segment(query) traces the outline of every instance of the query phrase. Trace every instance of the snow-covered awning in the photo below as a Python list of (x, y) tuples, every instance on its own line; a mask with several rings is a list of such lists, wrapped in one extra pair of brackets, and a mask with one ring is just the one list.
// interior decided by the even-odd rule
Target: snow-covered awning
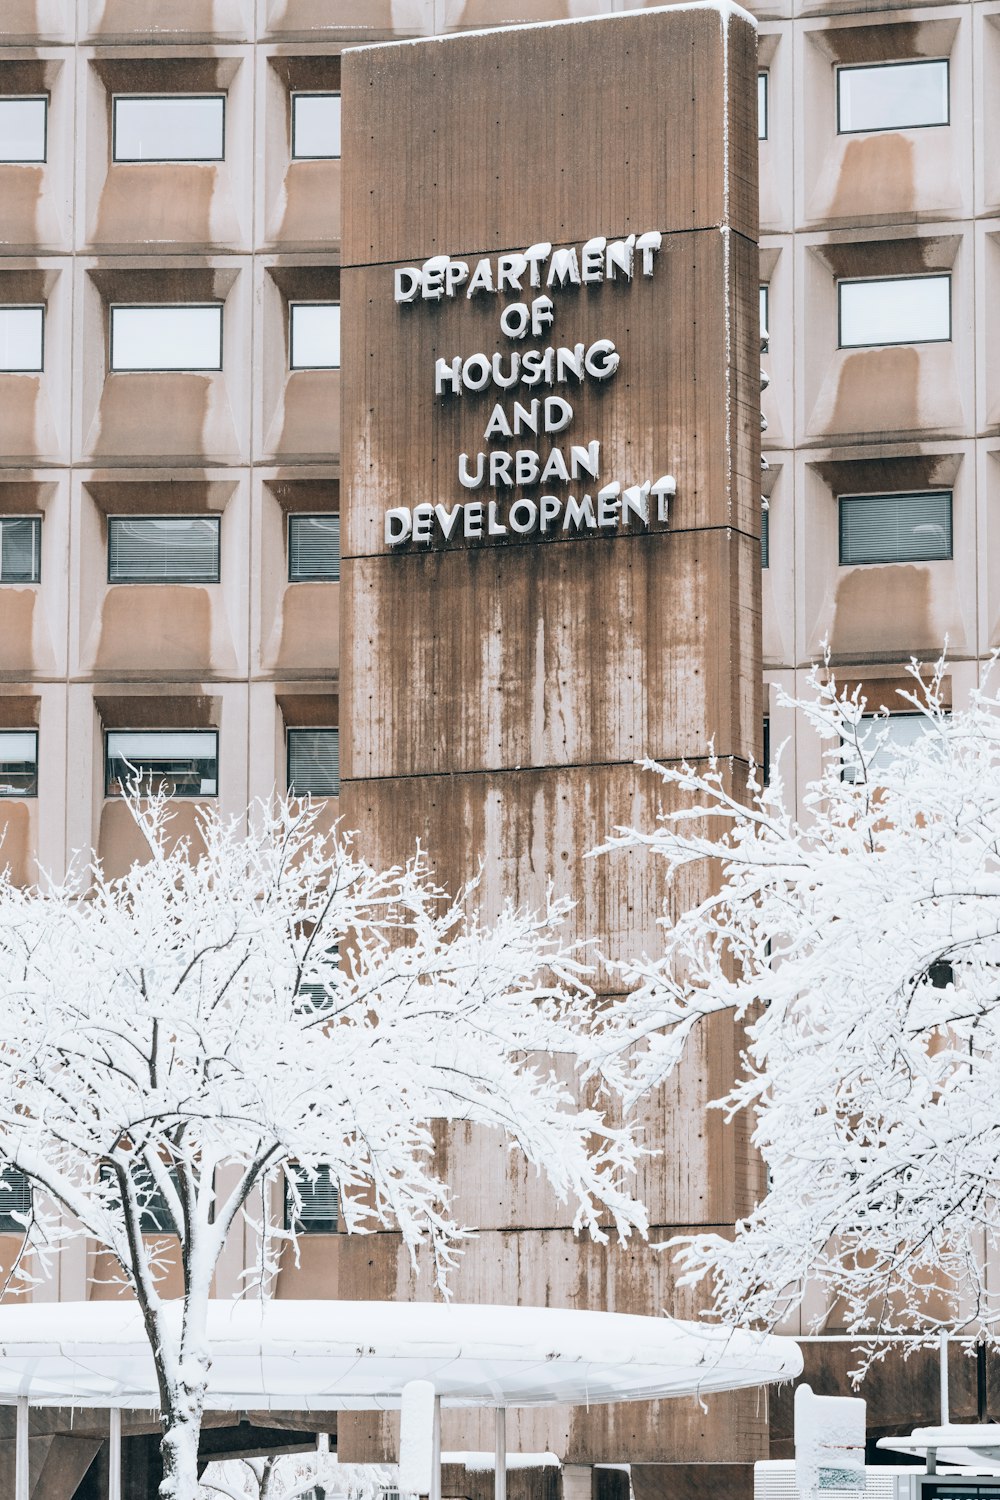
[(949, 1424), (945, 1426), (917, 1428), (908, 1436), (880, 1438), (877, 1445), (880, 1449), (911, 1454), (951, 1465), (996, 1469), (1000, 1468), (1000, 1424)]
[[(448, 1304), (271, 1300), (211, 1303), (207, 1331), (213, 1362), (206, 1407), (210, 1410), (365, 1410), (398, 1408), (403, 1387), (413, 1380), (430, 1381), (445, 1407), (513, 1407), (552, 1404), (598, 1404), (725, 1391), (792, 1379), (802, 1371), (801, 1353), (792, 1339), (663, 1318), (547, 1308)], [(152, 1409), (160, 1406), (156, 1380), (139, 1310), (130, 1302), (0, 1305), (0, 1404), (24, 1398), (33, 1405)]]

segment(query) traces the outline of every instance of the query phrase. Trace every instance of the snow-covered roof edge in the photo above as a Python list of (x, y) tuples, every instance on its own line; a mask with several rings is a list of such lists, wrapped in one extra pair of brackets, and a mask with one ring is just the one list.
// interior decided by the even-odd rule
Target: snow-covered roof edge
[(686, 12), (716, 12), (723, 22), (734, 17), (748, 22), (756, 31), (758, 24), (756, 17), (733, 0), (685, 0), (685, 3), (659, 6), (628, 12), (611, 12), (581, 17), (572, 17), (536, 22), (520, 22), (506, 25), (435, 34), (376, 43), (369, 42), (343, 47), (342, 53), (448, 42), (463, 38), (569, 26), (582, 25), (619, 18), (624, 15), (631, 16), (665, 15)]

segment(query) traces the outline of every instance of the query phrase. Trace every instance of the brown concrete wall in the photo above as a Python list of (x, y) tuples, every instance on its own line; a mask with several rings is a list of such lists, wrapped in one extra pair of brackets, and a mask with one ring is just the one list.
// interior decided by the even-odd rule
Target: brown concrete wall
[[(581, 856), (619, 821), (651, 821), (662, 788), (634, 768), (638, 756), (703, 757), (709, 740), (743, 763), (760, 748), (756, 171), (752, 128), (754, 37), (747, 23), (707, 13), (625, 17), (344, 55), (344, 316), (343, 813), (377, 863), (398, 861), (421, 839), (441, 880), (453, 888), (484, 865), (479, 901), (488, 916), (506, 896), (537, 905), (548, 879), (580, 901), (572, 924), (614, 954), (656, 946), (655, 919), (664, 898), (688, 903), (702, 890), (696, 878), (667, 893), (654, 866), (633, 857), (584, 863)], [(601, 483), (676, 474), (678, 493), (667, 524), (636, 531), (385, 549), (382, 526), (386, 506), (499, 498), (490, 491), (462, 492), (456, 480), (457, 453), (518, 444), (482, 442), (485, 423), (497, 400), (510, 412), (517, 391), (434, 397), (434, 358), (513, 347), (497, 330), (500, 311), (519, 294), (396, 306), (391, 270), (448, 252), (472, 260), (545, 240), (562, 245), (657, 228), (664, 238), (652, 277), (553, 293), (555, 324), (539, 345), (613, 338), (623, 360), (613, 380), (564, 389), (576, 416), (558, 443), (601, 441)], [(458, 1213), (483, 1229), (454, 1277), (458, 1299), (695, 1314), (698, 1302), (674, 1294), (667, 1259), (639, 1243), (611, 1251), (574, 1239), (569, 1211), (482, 1131), (441, 1129), (438, 1160), (459, 1194)], [(664, 1155), (645, 1169), (641, 1188), (656, 1226), (726, 1225), (747, 1207), (757, 1182), (743, 1132), (705, 1117), (704, 1105), (733, 1073), (737, 1043), (731, 1027), (714, 1027), (643, 1116)], [(511, 1442), (577, 1463), (765, 1456), (766, 1402), (756, 1396), (717, 1399), (706, 1413), (686, 1403), (520, 1416)], [(430, 1297), (428, 1272), (414, 1279), (393, 1235), (330, 1246), (341, 1297)], [(339, 1429), (343, 1457), (392, 1453), (393, 1421), (349, 1415)], [(446, 1417), (444, 1447), (489, 1447), (475, 1420)], [(609, 75), (630, 78), (628, 96), (605, 85)], [(582, 486), (554, 484), (560, 498)]]

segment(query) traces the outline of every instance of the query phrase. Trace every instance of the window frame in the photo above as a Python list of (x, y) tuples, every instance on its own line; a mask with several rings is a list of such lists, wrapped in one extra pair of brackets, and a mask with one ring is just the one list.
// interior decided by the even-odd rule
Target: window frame
[(36, 94), (9, 94), (0, 95), (0, 107), (4, 102), (21, 103), (42, 102), (44, 106), (44, 116), (41, 157), (0, 157), (0, 165), (44, 165), (48, 163), (48, 142), (49, 138), (48, 123), (51, 96), (46, 92)]
[(104, 800), (118, 800), (124, 796), (124, 792), (111, 790), (109, 743), (111, 735), (128, 734), (161, 735), (198, 734), (213, 735), (215, 743), (215, 791), (210, 793), (204, 792), (172, 792), (170, 800), (200, 801), (218, 799), (221, 781), (220, 768), (220, 736), (218, 728), (186, 728), (132, 729), (118, 728), (104, 729), (103, 757), (104, 761)]
[[(136, 585), (218, 584), (221, 580), (221, 515), (190, 514), (189, 515), (117, 514), (108, 516), (107, 539), (107, 584), (114, 587)], [(196, 578), (177, 575), (154, 578), (112, 578), (111, 563), (111, 539), (113, 522), (128, 520), (162, 521), (167, 520), (209, 521), (215, 523), (216, 537), (216, 564), (214, 577), (201, 576)]]
[[(285, 736), (285, 771), (286, 795), (299, 799), (307, 796), (317, 799), (329, 800), (340, 796), (341, 786), (339, 747), (340, 725), (304, 725), (286, 725)], [(336, 733), (338, 737), (337, 791), (328, 793), (298, 792), (293, 790), (291, 768), (291, 736), (301, 732), (312, 733), (316, 732), (329, 733)]]
[(336, 307), (340, 309), (342, 305), (340, 300), (326, 299), (297, 299), (288, 301), (288, 349), (289, 373), (299, 373), (340, 371), (342, 367), (341, 326), (338, 330), (338, 362), (334, 365), (296, 364), (294, 356), (294, 312), (300, 308), (327, 308)]
[(335, 579), (325, 575), (293, 576), (292, 571), (292, 522), (300, 520), (326, 520), (336, 517), (340, 520), (340, 511), (330, 511), (325, 512), (317, 511), (288, 512), (286, 526), (287, 579), (289, 584), (314, 582), (341, 583), (341, 574), (338, 562), (338, 575)]
[[(871, 134), (909, 130), (942, 128), (951, 124), (950, 56), (940, 57), (921, 57), (860, 64), (840, 64), (835, 68), (836, 110), (836, 134), (841, 135)], [(841, 121), (841, 101), (840, 78), (842, 73), (867, 71), (932, 63), (944, 63), (946, 71), (947, 119), (918, 125), (895, 126), (891, 125), (857, 128), (843, 128)]]
[[(953, 342), (954, 324), (953, 293), (953, 273), (950, 269), (945, 271), (891, 276), (863, 277), (854, 276), (837, 278), (838, 324), (838, 349), (846, 350), (896, 347)], [(936, 338), (913, 338), (874, 343), (856, 343), (844, 344), (843, 339), (843, 307), (842, 290), (845, 286), (862, 284), (871, 285), (892, 282), (909, 282), (939, 280), (946, 279), (949, 284), (948, 307), (948, 336)]]
[(292, 89), (290, 93), (291, 128), (290, 133), (290, 161), (295, 162), (320, 161), (342, 161), (342, 151), (336, 154), (330, 154), (301, 156), (296, 153), (296, 101), (300, 98), (312, 98), (325, 97), (342, 99), (342, 89)]
[[(121, 92), (112, 94), (111, 165), (149, 165), (170, 164), (194, 166), (220, 163), (226, 161), (227, 112), (228, 96), (227, 92), (206, 92), (192, 93), (167, 91), (162, 93), (139, 93)], [(222, 100), (221, 155), (208, 157), (119, 157), (117, 153), (118, 145), (118, 132), (117, 105), (121, 99), (136, 101), (187, 100), (191, 101), (210, 100)]]
[(10, 728), (0, 731), (0, 736), (5, 733), (30, 735), (33, 739), (34, 745), (34, 766), (35, 770), (34, 785), (34, 791), (18, 791), (8, 792), (0, 789), (0, 802), (10, 801), (37, 800), (39, 793), (38, 787), (39, 777), (39, 730), (35, 727)]
[(35, 365), (4, 369), (0, 370), (1, 374), (45, 374), (45, 360), (47, 309), (47, 303), (27, 302), (19, 303), (0, 303), (0, 315), (5, 311), (40, 311), (41, 317), (39, 364)]
[[(845, 568), (876, 566), (886, 567), (916, 563), (954, 562), (954, 489), (937, 488), (926, 490), (876, 491), (857, 491), (837, 495), (838, 517), (838, 567)], [(950, 551), (947, 557), (905, 557), (889, 560), (843, 561), (843, 502), (854, 500), (889, 500), (910, 497), (946, 496), (949, 502)]]
[(0, 533), (5, 522), (24, 521), (31, 522), (36, 536), (35, 555), (37, 565), (36, 576), (29, 579), (4, 579), (3, 574), (3, 543), (0, 537), (0, 589), (7, 587), (22, 587), (41, 583), (41, 560), (42, 516), (38, 514), (2, 514), (0, 518)]
[[(154, 374), (221, 373), (223, 369), (225, 302), (116, 303), (108, 305), (108, 374)], [(132, 366), (121, 368), (114, 365), (114, 314), (119, 311), (154, 311), (184, 309), (196, 309), (217, 310), (219, 314), (219, 345), (218, 364), (205, 366), (164, 367), (155, 365), (138, 367)]]
[[(758, 141), (765, 141), (769, 139), (770, 114), (770, 82), (768, 69), (758, 69), (758, 83), (757, 104), (758, 128), (757, 137)], [(761, 127), (761, 86), (763, 82), (763, 131)]]

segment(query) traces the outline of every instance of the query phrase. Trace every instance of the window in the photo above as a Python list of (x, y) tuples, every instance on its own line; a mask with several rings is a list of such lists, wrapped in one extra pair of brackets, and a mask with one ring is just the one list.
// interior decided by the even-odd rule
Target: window
[(770, 721), (769, 716), (765, 716), (763, 722), (763, 743), (762, 780), (765, 787), (769, 784), (770, 776)]
[(766, 283), (759, 286), (759, 309), (760, 331), (762, 339), (767, 337), (769, 325), (769, 287)]
[(41, 163), (47, 160), (47, 97), (0, 97), (0, 163)]
[(118, 162), (211, 162), (224, 160), (225, 114), (225, 95), (191, 96), (168, 94), (148, 96), (130, 95), (116, 96), (113, 101), (113, 161)]
[(4, 1164), (0, 1171), (0, 1233), (24, 1233), (24, 1226), (15, 1215), (30, 1216), (32, 1207), (32, 1192), (30, 1182), (19, 1169), (9, 1164)]
[(40, 559), (41, 517), (0, 517), (0, 583), (34, 583), (40, 581)]
[[(130, 1170), (139, 1201), (140, 1231), (144, 1234), (177, 1234), (177, 1229), (165, 1195), (156, 1184), (148, 1167), (143, 1163)], [(117, 1187), (117, 1179), (111, 1168), (101, 1167), (101, 1178)], [(167, 1169), (172, 1181), (177, 1184), (177, 1170), (171, 1167)], [(116, 1201), (120, 1203), (120, 1196), (116, 1189), (114, 1196)]]
[(880, 346), (913, 343), (948, 341), (951, 337), (951, 275), (942, 274), (901, 278), (841, 281), (839, 287), (840, 347)]
[(0, 306), (0, 372), (39, 372), (43, 370), (44, 306), (9, 306)]
[[(897, 758), (898, 749), (913, 746), (931, 726), (932, 721), (921, 713), (895, 713), (887, 715), (864, 715), (859, 731), (859, 738), (866, 754), (869, 775), (885, 769)], [(843, 743), (843, 779), (851, 782), (860, 779), (860, 769), (854, 761), (855, 753), (852, 745)]]
[(0, 798), (35, 798), (38, 794), (37, 772), (38, 762), (38, 735), (36, 730), (0, 730)]
[(106, 771), (105, 792), (108, 797), (122, 795), (136, 778), (140, 780), (143, 792), (154, 792), (164, 788), (170, 796), (215, 797), (218, 789), (218, 734), (214, 731), (109, 731), (106, 736)]
[(336, 580), (340, 579), (340, 515), (290, 515), (288, 523), (289, 582)]
[(339, 159), (341, 155), (341, 93), (293, 93), (292, 98), (292, 157), (297, 160), (316, 159)]
[(108, 523), (108, 579), (110, 583), (149, 582), (219, 582), (219, 517), (172, 517), (110, 516)]
[(319, 1165), (311, 1175), (293, 1163), (288, 1169), (299, 1195), (300, 1205), (296, 1213), (291, 1186), (286, 1177), (285, 1184), (285, 1221), (287, 1226), (305, 1234), (336, 1233), (338, 1226), (339, 1194), (338, 1183), (332, 1179), (329, 1166)]
[(112, 306), (110, 317), (111, 371), (189, 371), (220, 370), (222, 366), (222, 306), (182, 304), (153, 306)]
[(290, 369), (334, 369), (340, 367), (340, 303), (292, 303), (290, 307)]
[(838, 133), (849, 133), (945, 125), (949, 124), (949, 65), (947, 59), (842, 67), (837, 70)]
[(761, 71), (758, 75), (758, 139), (763, 140), (768, 138), (768, 88), (769, 80), (767, 72)]
[(766, 570), (769, 566), (769, 505), (765, 499), (762, 507), (761, 528), (761, 568)]
[(288, 791), (291, 796), (306, 796), (331, 797), (339, 795), (339, 730), (335, 728), (316, 729), (294, 728), (287, 732)]
[(842, 496), (839, 500), (839, 561), (841, 566), (950, 559), (952, 555), (952, 492), (939, 492), (878, 495)]

